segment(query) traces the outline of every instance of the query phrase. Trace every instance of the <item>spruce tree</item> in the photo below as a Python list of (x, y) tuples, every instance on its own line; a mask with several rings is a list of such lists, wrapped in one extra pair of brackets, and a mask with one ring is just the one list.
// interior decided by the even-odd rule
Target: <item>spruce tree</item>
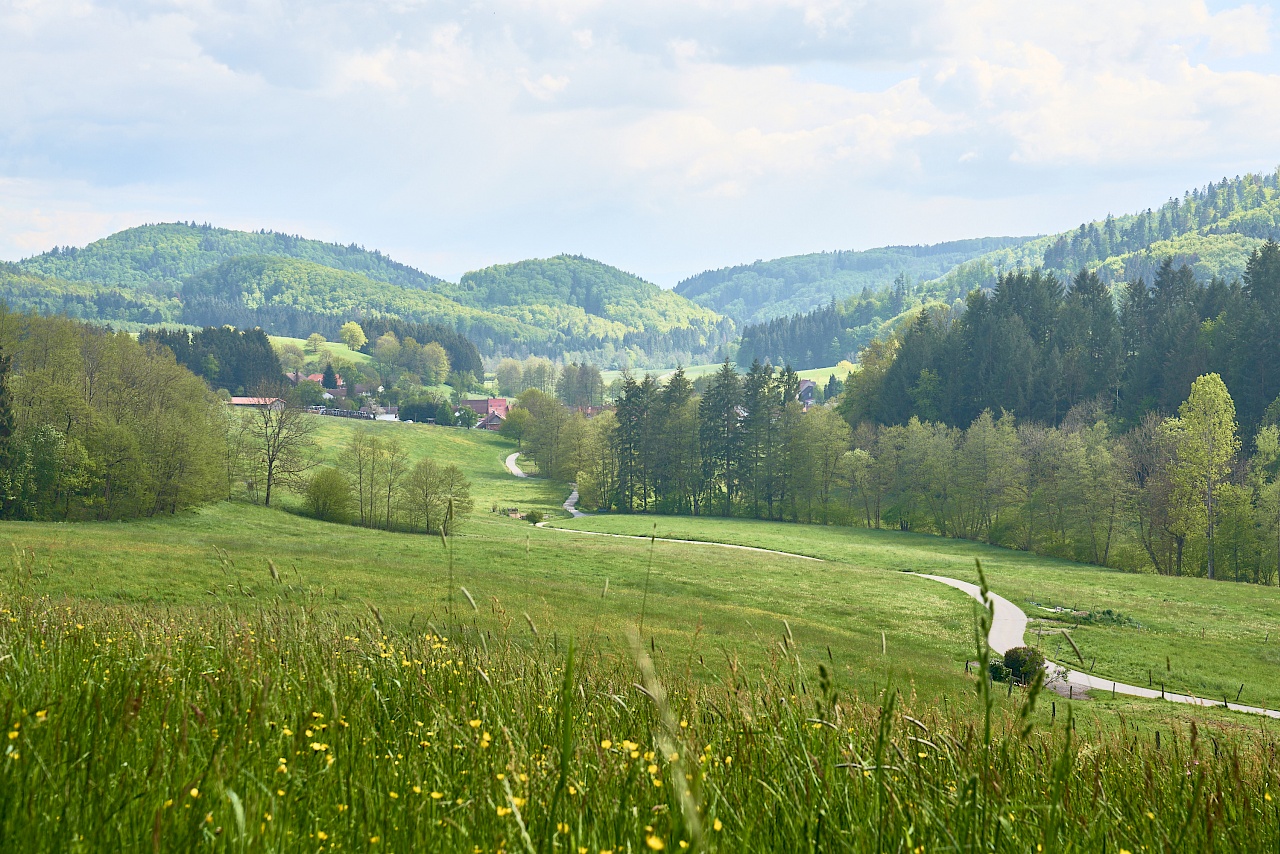
[(329, 389), (336, 389), (338, 386), (337, 376), (332, 364), (327, 364), (323, 373), (321, 383), (322, 387)]

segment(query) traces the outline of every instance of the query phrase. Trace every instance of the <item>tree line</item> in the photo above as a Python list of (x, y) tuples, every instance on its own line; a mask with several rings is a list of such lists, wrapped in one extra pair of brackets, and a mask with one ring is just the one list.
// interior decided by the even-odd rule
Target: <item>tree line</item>
[(201, 380), (176, 362), (170, 350), (64, 318), (10, 313), (0, 304), (0, 504), (0, 518), (36, 520), (106, 520), (170, 513), (225, 495), (227, 484), (224, 455), (228, 425), (226, 408)]
[(509, 420), (510, 431), (544, 474), (577, 482), (583, 508), (606, 511), (729, 516), (934, 533), (1131, 570), (1274, 584), (1280, 567), (1280, 427), (1266, 426), (1256, 434), (1252, 455), (1243, 454), (1233, 399), (1219, 375), (1197, 377), (1187, 398), (1169, 418), (1150, 412), (1136, 428), (1120, 433), (1099, 409), (1079, 408), (1055, 427), (985, 410), (962, 428), (913, 416), (902, 425), (848, 424), (835, 406), (804, 409), (795, 398), (795, 373), (756, 363), (742, 376), (726, 362), (700, 397), (680, 370), (663, 385), (651, 376), (627, 381), (616, 410), (588, 419), (539, 391), (522, 396), (523, 417)]
[(474, 508), (469, 482), (459, 467), (452, 464), (442, 464), (425, 457), (413, 462), (404, 443), (395, 435), (384, 437), (368, 428), (354, 430), (343, 447), (337, 466), (320, 469), (311, 479), (306, 490), (306, 504), (313, 516), (330, 521), (355, 521), (362, 526), (390, 530), (403, 529), (448, 535), (453, 534)]
[(941, 305), (923, 310), (912, 324), (868, 347), (860, 356), (860, 371), (853, 376), (841, 409), (850, 423), (904, 424), (912, 417), (963, 427), (988, 409), (1047, 424), (1060, 424), (1076, 406), (1099, 408), (1126, 430), (1140, 424), (1148, 412), (1172, 413), (1186, 397), (1195, 378), (1210, 373), (1221, 375), (1235, 402), (1245, 435), (1251, 435), (1280, 408), (1280, 246), (1270, 241), (1250, 255), (1242, 282), (1197, 282), (1190, 268), (1164, 261), (1151, 283), (1138, 279), (1122, 287), (1118, 311), (1109, 288), (1092, 271), (1080, 271), (1066, 287), (1055, 275), (1035, 268), (1002, 274), (993, 292), (973, 291), (960, 311)]
[(214, 389), (224, 388), (233, 393), (243, 395), (265, 383), (279, 383), (283, 373), (280, 360), (267, 337), (260, 329), (238, 330), (227, 327), (208, 327), (195, 332), (165, 329), (148, 330), (139, 335), (139, 344), (166, 347), (173, 353), (177, 362), (204, 380)]

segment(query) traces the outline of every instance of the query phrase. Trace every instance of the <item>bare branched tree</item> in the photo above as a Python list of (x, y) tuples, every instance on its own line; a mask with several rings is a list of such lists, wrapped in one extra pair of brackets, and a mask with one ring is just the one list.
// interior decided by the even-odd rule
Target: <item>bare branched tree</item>
[(316, 465), (316, 445), (313, 437), (318, 425), (316, 418), (283, 398), (272, 394), (270, 390), (259, 390), (260, 404), (245, 413), (244, 422), (251, 453), (256, 459), (264, 488), (264, 505), (270, 506), (273, 494), (278, 485), (298, 485), (306, 473)]

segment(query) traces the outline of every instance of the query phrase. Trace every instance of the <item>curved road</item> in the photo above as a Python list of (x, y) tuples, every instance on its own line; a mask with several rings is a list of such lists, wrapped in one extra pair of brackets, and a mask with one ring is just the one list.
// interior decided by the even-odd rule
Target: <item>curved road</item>
[[(1045, 662), (1051, 678), (1085, 690), (1109, 691), (1115, 694), (1207, 707), (1224, 706), (1230, 710), (1280, 719), (1280, 711), (1228, 702), (1220, 702), (1194, 696), (1163, 692), (1109, 680), (1087, 673), (1063, 667), (1052, 662)], [(1023, 646), (1028, 619), (1023, 611), (1007, 599), (989, 591), (988, 595), (993, 611), (992, 625), (988, 637), (991, 649), (1001, 655), (1014, 647)], [(597, 536), (642, 540), (660, 540), (666, 542), (720, 547), (822, 562), (820, 558), (799, 554), (733, 544), (681, 539), (627, 535), (559, 528), (548, 529)], [(982, 603), (981, 590), (978, 585), (948, 577), (919, 573), (909, 573), (918, 577), (946, 584)], [(579, 496), (576, 486), (562, 506), (576, 519), (587, 515), (576, 509)], [(528, 477), (517, 465), (518, 452), (508, 456), (505, 461), (506, 469), (516, 477)], [(546, 527), (547, 523), (542, 521), (537, 527)]]
[(505, 465), (508, 471), (513, 475), (520, 478), (525, 478), (529, 476), (517, 465), (517, 460), (521, 452), (517, 452), (509, 455), (505, 460)]
[[(1052, 662), (1045, 662), (1050, 677), (1084, 690), (1094, 690), (1149, 699), (1162, 699), (1172, 702), (1207, 707), (1225, 707), (1230, 710), (1280, 719), (1280, 711), (1233, 703), (1216, 701), (1189, 695), (1175, 694), (1113, 681), (1087, 673), (1063, 667)], [(988, 595), (993, 606), (993, 620), (988, 640), (992, 650), (1002, 655), (1009, 649), (1024, 645), (1024, 637), (1028, 620), (1026, 614), (1008, 600), (989, 591)], [(915, 576), (940, 582), (963, 592), (978, 601), (982, 602), (980, 586), (948, 577), (911, 572)]]

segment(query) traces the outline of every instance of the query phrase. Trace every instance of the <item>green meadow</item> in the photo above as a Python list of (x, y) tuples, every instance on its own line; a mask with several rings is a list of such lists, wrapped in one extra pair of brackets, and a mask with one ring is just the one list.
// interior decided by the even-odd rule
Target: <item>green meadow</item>
[[(482, 431), (324, 418), (316, 426), (322, 458), (335, 463), (351, 430), (364, 427), (469, 473), (477, 512), (450, 539), (319, 522), (300, 514), (296, 494), (271, 509), (231, 500), (168, 517), (124, 523), (4, 523), (0, 532), (13, 554), (0, 576), (0, 700), (9, 730), (0, 750), (0, 848), (31, 850), (419, 851), (761, 851), (807, 849), (862, 851), (1273, 850), (1277, 841), (1275, 742), (1266, 722), (1225, 711), (1102, 696), (1073, 702), (1032, 687), (979, 691), (966, 663), (986, 655), (975, 639), (976, 605), (956, 590), (905, 573), (909, 569), (972, 578), (979, 558), (994, 589), (1036, 614), (1032, 603), (1113, 612), (1112, 623), (1078, 625), (1073, 636), (1097, 672), (1140, 683), (1147, 667), (1160, 663), (1170, 688), (1213, 694), (1245, 684), (1242, 702), (1274, 703), (1280, 675), (1267, 621), (1278, 612), (1275, 591), (1243, 585), (1129, 575), (951, 540), (903, 533), (699, 518), (568, 517), (559, 509), (568, 485), (509, 475), (502, 464), (515, 445)], [(492, 508), (547, 511), (561, 528), (532, 526)], [(721, 548), (717, 541), (820, 558)], [(1055, 636), (1043, 636), (1045, 652), (1065, 660)]]
[[(530, 632), (529, 626), (614, 647), (622, 641), (621, 626), (643, 621), (656, 649), (706, 678), (717, 678), (733, 660), (757, 664), (774, 659), (785, 631), (800, 648), (826, 655), (850, 683), (868, 689), (892, 676), (931, 698), (963, 691), (965, 662), (973, 657), (973, 604), (958, 591), (906, 574), (911, 570), (975, 580), (974, 560), (982, 560), (992, 588), (1032, 615), (1030, 639), (1051, 658), (1116, 680), (1273, 707), (1280, 705), (1280, 591), (1259, 586), (1131, 574), (927, 535), (709, 518), (595, 516), (570, 521), (559, 507), (570, 487), (540, 478), (514, 478), (502, 463), (516, 446), (496, 434), (451, 428), (318, 417), (317, 437), (324, 462), (336, 463), (349, 433), (358, 426), (403, 440), (413, 460), (423, 456), (460, 465), (471, 479), (476, 512), (447, 546), (437, 537), (322, 523), (301, 515), (298, 498), (287, 493), (278, 508), (226, 501), (173, 517), (112, 524), (5, 523), (0, 533), (15, 549), (32, 554), (42, 590), (50, 595), (198, 607), (215, 601), (237, 607), (254, 604), (273, 562), (301, 590), (323, 593), (325, 606), (365, 613), (372, 607), (391, 621), (435, 620), (466, 591), (479, 608), (469, 617), (476, 625)], [(559, 528), (737, 544), (812, 556), (818, 561), (704, 545), (596, 536), (528, 525), (498, 510), (549, 513)], [(1158, 715), (1192, 712), (1121, 697), (1114, 705)], [(1080, 662), (1058, 631), (1069, 628), (1084, 658)], [(1102, 619), (1049, 612), (1056, 607), (1108, 616)]]

